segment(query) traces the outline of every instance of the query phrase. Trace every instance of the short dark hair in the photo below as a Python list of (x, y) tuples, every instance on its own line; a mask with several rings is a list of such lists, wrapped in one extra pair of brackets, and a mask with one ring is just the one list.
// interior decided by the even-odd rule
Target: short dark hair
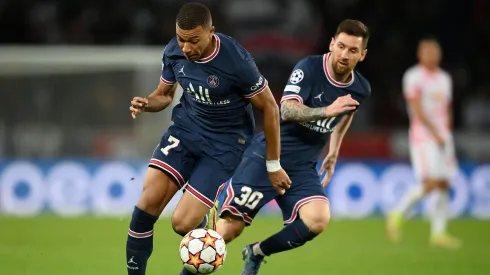
[(191, 2), (183, 5), (180, 9), (177, 15), (176, 20), (178, 27), (184, 30), (191, 30), (201, 26), (205, 28), (207, 27), (211, 27), (212, 23), (212, 19), (210, 10), (204, 5), (200, 3), (195, 2)]
[(338, 26), (335, 35), (336, 38), (340, 33), (346, 33), (346, 34), (358, 37), (362, 37), (363, 41), (363, 47), (366, 48), (370, 37), (370, 32), (367, 26), (363, 23), (357, 20), (348, 19), (344, 19)]
[(440, 44), (436, 36), (432, 35), (425, 35), (424, 37), (423, 35), (419, 41), (419, 44), (426, 42), (434, 43), (439, 45)]

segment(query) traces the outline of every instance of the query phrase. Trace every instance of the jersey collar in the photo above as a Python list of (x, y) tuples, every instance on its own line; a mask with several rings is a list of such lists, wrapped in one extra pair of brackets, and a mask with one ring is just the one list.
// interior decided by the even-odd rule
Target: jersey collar
[(337, 87), (344, 88), (350, 86), (354, 81), (354, 73), (352, 70), (351, 75), (351, 79), (349, 82), (345, 83), (339, 82), (334, 79), (331, 75), (329, 71), (328, 62), (329, 56), (330, 58), (331, 53), (326, 53), (328, 54), (324, 54), (323, 61), (323, 67), (326, 77), (331, 84)]
[(205, 58), (200, 59), (194, 62), (199, 63), (206, 63), (212, 60), (217, 56), (220, 49), (220, 39), (218, 35), (214, 34), (214, 38), (216, 39), (216, 46), (212, 54)]

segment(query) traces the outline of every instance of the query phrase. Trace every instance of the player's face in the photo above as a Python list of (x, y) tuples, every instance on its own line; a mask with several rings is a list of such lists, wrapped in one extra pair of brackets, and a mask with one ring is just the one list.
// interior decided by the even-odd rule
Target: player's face
[(418, 52), (418, 56), (420, 63), (427, 67), (431, 69), (433, 69), (438, 67), (441, 60), (442, 53), (439, 44), (433, 41), (424, 41), (420, 44)]
[(214, 32), (214, 27), (207, 28), (203, 28), (203, 26), (198, 26), (197, 28), (190, 30), (184, 30), (179, 28), (176, 23), (176, 30), (177, 40), (180, 47), (183, 53), (187, 59), (191, 61), (195, 61), (203, 58), (206, 50), (209, 46), (212, 41), (213, 36)]
[(345, 33), (341, 33), (336, 37), (332, 38), (329, 48), (331, 52), (332, 64), (333, 69), (335, 74), (342, 75), (348, 74), (354, 69), (358, 62), (363, 61), (368, 51), (363, 47), (363, 38), (351, 35)]

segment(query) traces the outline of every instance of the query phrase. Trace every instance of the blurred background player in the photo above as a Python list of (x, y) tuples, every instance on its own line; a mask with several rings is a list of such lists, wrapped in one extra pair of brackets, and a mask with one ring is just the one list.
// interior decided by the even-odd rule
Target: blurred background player
[[(282, 193), (281, 187), (268, 180), (264, 164), (266, 160), (266, 145), (263, 132), (257, 135), (245, 153), (243, 159), (226, 190), (226, 198), (221, 210), (221, 218), (217, 224), (217, 232), (228, 242), (239, 236), (246, 226), (250, 225), (254, 217), (265, 204), (275, 199), (281, 208), (285, 227), (281, 231), (260, 242), (248, 245), (242, 250), (245, 266), (242, 275), (254, 275), (258, 273), (264, 257), (299, 247), (318, 236), (326, 227), (330, 219), (330, 209), (328, 200), (325, 195), (324, 188), (332, 177), (339, 152), (342, 140), (350, 125), (356, 109), (371, 93), (370, 85), (364, 77), (354, 70), (355, 66), (366, 57), (369, 30), (362, 22), (354, 20), (345, 20), (340, 23), (334, 36), (331, 40), (329, 53), (321, 55), (308, 56), (296, 64), (285, 87), (281, 103), (281, 162), (291, 178), (292, 182), (291, 188)], [(329, 153), (324, 160), (320, 173), (327, 172), (322, 182), (316, 169), (316, 161), (330, 136)]]
[(430, 241), (432, 245), (457, 248), (461, 242), (448, 234), (446, 230), (446, 226), (449, 215), (449, 181), (457, 170), (457, 164), (452, 134), (452, 80), (450, 75), (439, 67), (442, 56), (442, 51), (439, 43), (435, 38), (427, 37), (419, 41), (417, 57), (420, 63), (406, 70), (403, 79), (403, 91), (408, 107), (410, 122), (409, 136), (411, 160), (416, 179), (423, 184), (415, 186), (406, 193), (399, 203), (388, 216), (387, 223), (387, 231), (389, 238), (395, 241), (399, 240), (402, 222), (409, 209), (430, 192), (434, 192), (434, 203), (430, 218), (431, 228), (431, 236)]
[(145, 274), (147, 262), (153, 250), (153, 232), (154, 224), (165, 207), (179, 189), (186, 188), (184, 193), (172, 215), (172, 226), (175, 232), (183, 236), (196, 227), (203, 227), (207, 224), (206, 214), (213, 206), (217, 191), (221, 184), (230, 178), (240, 162), (243, 152), (252, 139), (255, 127), (251, 103), (264, 112), (264, 125), (266, 125), (267, 153), (267, 171), (272, 182), (285, 188), (290, 184), (289, 178), (279, 164), (280, 148), (279, 119), (279, 110), (265, 79), (259, 72), (250, 54), (234, 40), (228, 36), (214, 32), (210, 11), (204, 5), (197, 3), (188, 3), (183, 6), (177, 14), (176, 25), (176, 37), (169, 42), (164, 51), (162, 61), (162, 75), (157, 89), (147, 98), (135, 97), (131, 103), (130, 110), (134, 118), (143, 112), (158, 112), (166, 108), (171, 102), (178, 82), (184, 91), (179, 104), (173, 109), (172, 119), (174, 123), (163, 136), (153, 155), (144, 181), (143, 192), (134, 210), (128, 234), (126, 252), (128, 274), (133, 275)]

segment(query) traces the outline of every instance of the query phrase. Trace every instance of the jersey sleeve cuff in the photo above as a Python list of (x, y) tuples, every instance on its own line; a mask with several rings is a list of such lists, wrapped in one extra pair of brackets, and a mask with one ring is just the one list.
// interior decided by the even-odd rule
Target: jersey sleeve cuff
[(421, 89), (416, 87), (405, 91), (404, 94), (405, 99), (407, 100), (411, 100), (419, 98), (421, 95)]
[(262, 92), (266, 89), (268, 85), (268, 81), (266, 79), (265, 82), (263, 86), (259, 89), (258, 89), (250, 94), (243, 95), (245, 96), (243, 97), (249, 99), (254, 97)]
[(287, 100), (296, 100), (302, 104), (303, 104), (303, 100), (301, 96), (297, 95), (284, 95), (281, 99), (280, 103), (281, 103)]
[(160, 81), (165, 84), (168, 85), (174, 85), (175, 83), (175, 81), (171, 81), (167, 80), (164, 78), (162, 77), (164, 76), (160, 76)]

